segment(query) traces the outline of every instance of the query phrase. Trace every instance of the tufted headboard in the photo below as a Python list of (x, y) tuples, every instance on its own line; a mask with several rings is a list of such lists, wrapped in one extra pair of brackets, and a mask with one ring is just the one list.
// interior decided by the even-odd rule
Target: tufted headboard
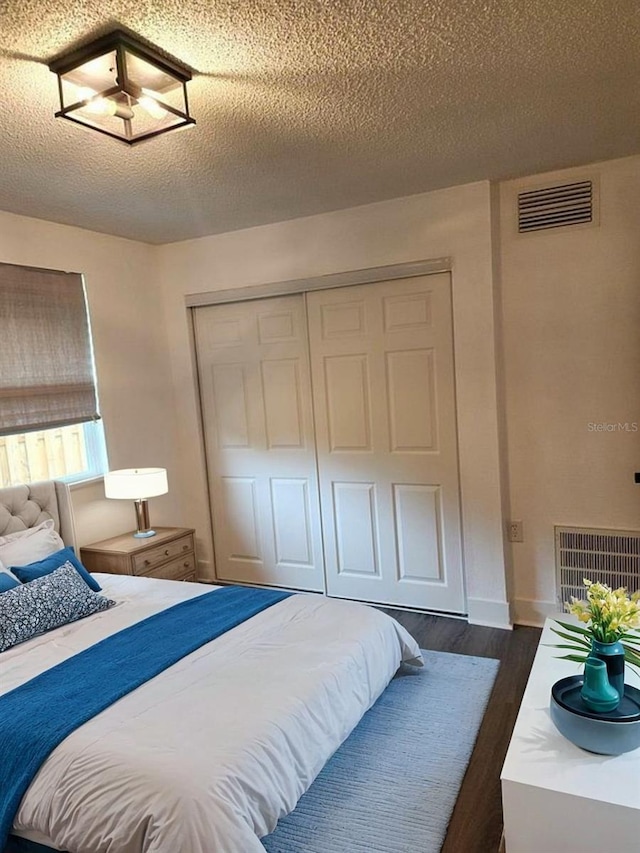
[(33, 527), (48, 519), (53, 519), (56, 530), (67, 545), (75, 546), (75, 533), (69, 488), (65, 483), (58, 481), (43, 481), (26, 485), (18, 485), (0, 489), (0, 536)]

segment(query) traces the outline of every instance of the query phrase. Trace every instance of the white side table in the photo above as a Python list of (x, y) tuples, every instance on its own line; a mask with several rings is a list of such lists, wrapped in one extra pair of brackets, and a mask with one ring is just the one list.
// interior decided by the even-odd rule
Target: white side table
[[(558, 732), (550, 718), (549, 701), (551, 686), (561, 678), (581, 673), (581, 665), (557, 659), (564, 652), (544, 645), (563, 641), (550, 630), (553, 620), (547, 619), (513, 732), (501, 775), (506, 849), (506, 853), (602, 853), (609, 850), (618, 853), (640, 853), (640, 749), (618, 756), (602, 756), (589, 753), (574, 745)], [(625, 681), (640, 688), (640, 680), (627, 666)], [(564, 621), (572, 621), (572, 616), (558, 615)]]

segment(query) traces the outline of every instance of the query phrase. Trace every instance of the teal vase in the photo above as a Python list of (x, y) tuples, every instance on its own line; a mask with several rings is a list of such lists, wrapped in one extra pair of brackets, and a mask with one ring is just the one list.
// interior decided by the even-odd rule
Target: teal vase
[(615, 710), (620, 701), (620, 696), (617, 690), (610, 684), (607, 674), (607, 670), (605, 662), (589, 655), (585, 663), (584, 683), (581, 690), (581, 698), (588, 709), (597, 713), (606, 713)]
[(603, 643), (593, 638), (590, 656), (603, 661), (605, 663), (609, 682), (617, 691), (621, 700), (624, 695), (625, 661), (625, 654), (624, 647), (620, 641), (609, 643)]

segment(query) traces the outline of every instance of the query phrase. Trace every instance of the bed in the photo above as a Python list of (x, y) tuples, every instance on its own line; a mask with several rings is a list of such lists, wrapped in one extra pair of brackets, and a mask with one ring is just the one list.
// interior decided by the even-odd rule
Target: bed
[[(400, 625), (374, 608), (311, 594), (273, 596), (275, 600), (254, 615), (192, 651), (76, 728), (55, 747), (31, 780), (13, 818), (12, 836), (53, 849), (84, 853), (264, 853), (260, 838), (272, 832), (279, 818), (290, 812), (335, 750), (384, 690), (402, 661), (422, 664), (417, 644)], [(95, 574), (102, 591), (91, 594), (113, 601), (115, 605), (17, 644), (0, 653), (0, 705), (45, 674), (53, 684), (85, 656), (128, 638), (127, 673), (153, 654), (152, 644), (131, 645), (155, 619), (174, 619), (172, 631), (165, 630), (165, 646), (178, 647), (197, 626), (195, 619), (177, 629), (180, 608), (210, 608), (217, 613), (233, 589), (148, 578)], [(0, 535), (34, 528), (50, 517), (66, 545), (75, 542), (68, 492), (60, 483), (0, 490)], [(97, 679), (103, 673), (92, 665)]]

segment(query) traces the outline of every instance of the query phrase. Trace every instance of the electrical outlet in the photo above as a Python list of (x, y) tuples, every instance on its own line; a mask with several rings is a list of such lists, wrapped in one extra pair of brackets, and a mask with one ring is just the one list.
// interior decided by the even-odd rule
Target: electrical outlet
[(510, 542), (524, 542), (523, 531), (523, 522), (519, 520), (513, 520), (508, 522), (508, 538)]

